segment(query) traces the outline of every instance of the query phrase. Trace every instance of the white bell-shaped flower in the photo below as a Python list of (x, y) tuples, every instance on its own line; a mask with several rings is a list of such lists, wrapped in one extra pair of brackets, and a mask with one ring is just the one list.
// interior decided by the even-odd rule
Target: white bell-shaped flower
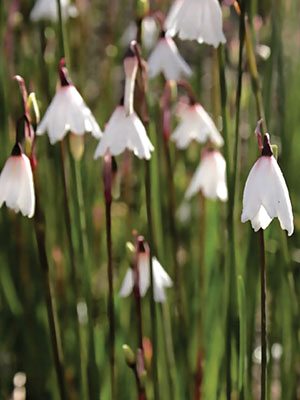
[(108, 150), (113, 155), (118, 155), (125, 151), (125, 149), (131, 150), (139, 159), (151, 159), (151, 153), (154, 149), (154, 148), (149, 139), (145, 128), (142, 122), (133, 109), (133, 105), (135, 82), (138, 65), (138, 62), (136, 56), (129, 55), (124, 61), (125, 77), (126, 75), (125, 83), (124, 104), (118, 106), (113, 113), (106, 126), (102, 139), (97, 147), (94, 155), (94, 159), (104, 155)]
[(185, 194), (185, 198), (190, 198), (198, 192), (201, 191), (205, 197), (213, 200), (218, 199), (222, 201), (227, 201), (228, 195), (226, 180), (226, 162), (224, 158), (218, 150), (206, 149), (202, 153), (201, 160), (199, 165), (195, 173)]
[[(54, 22), (58, 20), (58, 13), (57, 0), (37, 0), (34, 6), (31, 11), (30, 16), (31, 21), (36, 22), (43, 20), (48, 20)], [(78, 12), (77, 8), (74, 5), (70, 4), (70, 0), (60, 0), (61, 2), (62, 16), (64, 19), (68, 17), (73, 17), (77, 16)]]
[[(153, 274), (154, 286), (154, 300), (157, 302), (164, 302), (166, 298), (165, 288), (170, 288), (173, 284), (171, 278), (163, 268), (157, 259), (153, 256), (152, 261)], [(144, 297), (150, 285), (150, 264), (149, 255), (146, 253), (141, 253), (138, 257), (139, 281), (139, 285), (140, 295)], [(134, 284), (134, 269), (129, 268), (126, 274), (122, 284), (119, 294), (122, 297), (128, 297), (133, 290)]]
[(273, 155), (269, 140), (269, 136), (267, 133), (264, 137), (264, 144), (261, 157), (256, 162), (252, 168), (247, 179), (243, 196), (243, 207), (241, 219), (243, 223), (250, 220), (255, 233), (260, 229), (266, 229), (275, 217), (279, 218), (280, 225), (283, 230), (287, 230), (289, 236), (291, 236), (294, 230), (292, 207), (286, 183), (277, 161)]
[(153, 78), (162, 72), (166, 80), (179, 80), (183, 76), (189, 76), (192, 74), (192, 70), (179, 53), (178, 49), (175, 43), (171, 37), (165, 37), (163, 33), (163, 35), (158, 41), (156, 46), (153, 50), (149, 57), (148, 61), (149, 77)]
[(75, 87), (69, 80), (63, 59), (60, 64), (59, 75), (60, 73), (60, 86), (57, 91), (44, 116), (37, 128), (36, 135), (41, 135), (48, 131), (50, 143), (53, 144), (63, 139), (69, 131), (76, 135), (83, 135), (86, 133), (91, 133), (95, 138), (100, 138), (102, 134), (100, 128), (93, 115), (90, 109), (88, 108), (80, 94)]
[(1, 208), (4, 202), (9, 208), (13, 209), (16, 213), (20, 211), (25, 216), (30, 218), (33, 217), (35, 209), (35, 198), (33, 176), (29, 158), (23, 153), (19, 144), (17, 143), (14, 147), (11, 156), (7, 159), (0, 176), (0, 206)]
[(177, 114), (181, 121), (172, 134), (171, 139), (175, 142), (177, 147), (181, 149), (187, 148), (191, 141), (195, 140), (198, 142), (203, 143), (209, 140), (210, 141), (217, 146), (223, 146), (224, 141), (220, 133), (209, 115), (199, 103), (193, 103), (189, 105), (183, 105), (178, 109)]
[(206, 43), (218, 47), (220, 43), (225, 43), (226, 41), (222, 28), (222, 11), (218, 0), (175, 0), (165, 21), (165, 29), (172, 37), (178, 33), (179, 38), (183, 40), (196, 40), (200, 43)]
[(148, 137), (144, 126), (140, 119), (135, 112), (127, 115), (123, 105), (119, 105), (115, 110), (109, 120), (105, 128), (103, 136), (95, 151), (94, 159), (104, 156), (108, 149), (112, 155), (116, 156), (122, 153), (127, 149), (132, 151), (139, 159), (151, 159), (151, 153), (154, 149)]

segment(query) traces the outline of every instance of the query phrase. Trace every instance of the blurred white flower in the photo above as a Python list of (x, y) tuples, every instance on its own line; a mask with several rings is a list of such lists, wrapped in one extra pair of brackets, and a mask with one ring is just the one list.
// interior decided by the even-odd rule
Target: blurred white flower
[(94, 160), (104, 155), (108, 149), (112, 155), (119, 155), (127, 149), (131, 150), (139, 159), (151, 159), (151, 153), (154, 149), (147, 135), (145, 128), (140, 119), (135, 112), (127, 115), (123, 105), (119, 105), (115, 110), (109, 120), (105, 128), (103, 136), (95, 151)]
[(194, 104), (186, 105), (179, 107), (177, 114), (181, 121), (172, 134), (171, 139), (175, 142), (177, 147), (185, 150), (192, 140), (196, 140), (198, 142), (203, 143), (209, 140), (214, 144), (218, 146), (223, 146), (224, 141), (210, 116), (198, 102)]
[(35, 209), (35, 198), (33, 176), (29, 158), (22, 152), (21, 146), (17, 143), (14, 147), (11, 156), (7, 159), (0, 176), (0, 208), (3, 204), (5, 202), (7, 206), (15, 211), (16, 213), (20, 211), (24, 216), (33, 217)]
[(218, 48), (219, 43), (225, 43), (226, 41), (222, 28), (222, 11), (218, 0), (175, 0), (165, 21), (165, 29), (172, 37), (178, 33), (179, 38), (183, 40), (196, 40), (200, 43), (204, 42)]
[(139, 159), (151, 159), (151, 152), (154, 148), (149, 139), (145, 128), (142, 122), (134, 110), (133, 107), (135, 80), (137, 72), (138, 64), (136, 56), (131, 54), (124, 59), (125, 81), (124, 105), (120, 105), (115, 109), (106, 126), (102, 139), (97, 147), (94, 155), (94, 159), (104, 155), (108, 149), (112, 155), (119, 155), (127, 149), (131, 150)]
[[(151, 16), (145, 16), (142, 21), (142, 45), (145, 49), (149, 51), (154, 45), (157, 39), (158, 35), (158, 28), (154, 18)], [(120, 40), (122, 46), (127, 47), (130, 42), (137, 39), (137, 26), (135, 22), (131, 22), (125, 30)]]
[(256, 162), (252, 168), (246, 182), (243, 197), (243, 209), (241, 219), (243, 223), (250, 220), (253, 229), (256, 233), (259, 229), (266, 229), (275, 217), (279, 218), (280, 225), (283, 230), (287, 230), (289, 236), (291, 236), (294, 230), (292, 207), (287, 186), (282, 173), (274, 156), (273, 155), (269, 140), (269, 136), (267, 133), (264, 137), (264, 142), (261, 156)]
[[(157, 302), (164, 302), (166, 299), (165, 288), (170, 288), (173, 284), (171, 279), (167, 273), (163, 268), (157, 259), (153, 256), (152, 261), (153, 272), (154, 286), (154, 300)], [(148, 253), (140, 253), (138, 257), (139, 281), (139, 285), (140, 295), (144, 297), (150, 285), (150, 262)], [(132, 291), (134, 287), (134, 270), (130, 267), (127, 271), (120, 290), (119, 294), (121, 297), (125, 297), (129, 296)]]
[[(58, 15), (57, 0), (37, 0), (32, 10), (31, 9), (30, 17), (31, 21), (36, 22), (43, 20), (49, 20), (53, 22), (58, 21)], [(61, 2), (62, 16), (64, 19), (68, 17), (75, 17), (78, 15), (78, 11), (75, 5), (70, 4), (70, 0), (60, 0)]]
[(60, 86), (57, 91), (42, 120), (36, 130), (37, 136), (48, 132), (50, 143), (53, 144), (63, 139), (68, 132), (70, 132), (76, 135), (82, 135), (86, 133), (91, 133), (95, 138), (100, 138), (102, 134), (99, 126), (89, 108), (88, 108), (80, 94), (75, 87), (70, 81), (63, 61), (61, 61), (59, 73), (60, 73)]
[(194, 175), (186, 192), (185, 197), (190, 198), (198, 192), (201, 191), (206, 198), (213, 199), (219, 199), (222, 201), (227, 201), (228, 195), (226, 180), (226, 163), (224, 158), (218, 150), (206, 149), (202, 152), (201, 160), (199, 165)]
[(179, 53), (178, 49), (175, 43), (171, 37), (161, 37), (158, 41), (156, 46), (150, 55), (148, 60), (149, 76), (151, 78), (153, 78), (162, 72), (166, 80), (179, 80), (183, 76), (189, 76), (192, 74), (192, 70)]

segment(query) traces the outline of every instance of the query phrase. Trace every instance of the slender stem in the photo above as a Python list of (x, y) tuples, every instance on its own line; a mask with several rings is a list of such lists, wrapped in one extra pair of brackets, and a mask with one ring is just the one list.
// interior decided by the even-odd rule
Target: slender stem
[(266, 400), (267, 378), (267, 340), (266, 317), (266, 272), (265, 253), (264, 234), (262, 229), (259, 230), (260, 254), (260, 260), (261, 266), (260, 264), (261, 278), (261, 400)]
[(79, 212), (79, 225), (83, 262), (83, 270), (84, 268), (83, 278), (85, 298), (87, 304), (88, 322), (88, 366), (87, 371), (90, 399), (98, 399), (99, 393), (99, 376), (95, 356), (95, 345), (93, 321), (92, 310), (91, 274), (90, 267), (90, 261), (88, 245), (87, 232), (84, 203), (81, 172), (80, 167), (80, 161), (74, 160), (75, 183)]
[(49, 272), (49, 267), (46, 249), (45, 230), (45, 219), (40, 204), (38, 194), (38, 183), (35, 176), (36, 200), (36, 206), (34, 220), (34, 226), (39, 255), (43, 278), (44, 291), (50, 334), (55, 367), (60, 395), (60, 399), (63, 400), (68, 398), (66, 392), (64, 370), (63, 357), (61, 344), (61, 340), (57, 326), (53, 304), (53, 298), (51, 292), (51, 288)]
[(145, 400), (147, 399), (144, 387), (143, 386), (139, 377), (138, 372), (136, 367), (135, 366), (133, 370), (136, 382), (137, 392), (138, 396), (138, 400)]
[(175, 191), (173, 177), (173, 173), (172, 164), (168, 140), (165, 137), (164, 142), (165, 161), (166, 161), (167, 178), (168, 192), (167, 190), (168, 202), (168, 213), (170, 228), (170, 233), (172, 248), (172, 252), (174, 267), (174, 284), (175, 300), (181, 326), (181, 328), (185, 333), (186, 322), (184, 316), (182, 298), (182, 289), (183, 289), (181, 276), (180, 271), (180, 266), (178, 262), (177, 254), (179, 246), (178, 233), (176, 228), (175, 217)]
[(236, 109), (235, 132), (234, 148), (233, 161), (233, 171), (232, 188), (231, 190), (233, 194), (232, 201), (232, 218), (234, 218), (235, 205), (237, 180), (238, 180), (238, 170), (239, 148), (239, 136), (240, 114), (241, 102), (242, 88), (243, 66), (243, 51), (245, 39), (245, 10), (244, 1), (241, 1), (241, 13), (240, 18), (239, 39), (239, 52), (238, 71), (238, 75), (236, 95)]
[(61, 4), (61, 0), (56, 0), (57, 4), (58, 14), (58, 19), (59, 37), (59, 52), (60, 50), (59, 58), (65, 57), (65, 46), (64, 35), (63, 26), (62, 13)]
[(199, 283), (197, 295), (198, 296), (197, 323), (197, 329), (198, 347), (196, 365), (195, 385), (194, 394), (194, 400), (199, 400), (202, 398), (201, 387), (203, 380), (204, 349), (204, 345), (203, 341), (204, 337), (204, 318), (203, 314), (205, 295), (204, 297), (205, 289), (204, 281), (205, 277), (204, 265), (205, 253), (205, 245), (206, 223), (206, 200), (202, 193), (200, 193), (200, 217), (199, 248)]
[(159, 389), (158, 370), (157, 347), (157, 322), (156, 307), (154, 299), (154, 283), (152, 259), (154, 253), (156, 248), (155, 246), (154, 239), (153, 222), (151, 202), (151, 180), (150, 163), (147, 159), (145, 162), (145, 181), (146, 203), (147, 214), (149, 246), (150, 246), (150, 261), (150, 272), (151, 290), (150, 303), (151, 325), (152, 335), (153, 357), (153, 373), (154, 395), (154, 400), (159, 400)]
[(116, 398), (115, 387), (115, 322), (114, 299), (113, 274), (112, 251), (112, 244), (111, 221), (111, 211), (112, 197), (111, 193), (112, 173), (112, 163), (111, 156), (107, 155), (104, 160), (105, 165), (103, 174), (105, 195), (106, 223), (106, 232), (107, 254), (108, 259), (107, 270), (108, 282), (109, 286), (108, 299), (108, 307), (109, 329), (110, 358), (111, 382), (111, 399), (113, 400)]
[[(235, 330), (237, 314), (235, 304), (236, 283), (235, 246), (235, 237), (233, 215), (232, 207), (234, 194), (229, 189), (229, 195), (227, 211), (227, 234), (230, 239), (228, 242), (228, 254), (226, 268), (226, 284), (225, 288), (226, 292), (226, 301), (227, 305), (226, 316), (226, 355), (226, 394), (227, 400), (231, 399), (232, 384), (231, 377), (231, 371), (232, 337), (234, 334), (237, 338), (240, 332)], [(225, 74), (224, 47), (220, 45), (218, 50), (219, 68), (220, 89), (221, 99), (221, 105), (223, 125), (223, 131), (225, 142), (224, 149), (227, 166), (227, 181), (229, 188), (231, 187), (232, 177), (231, 158), (229, 149), (230, 147), (230, 141), (227, 123), (227, 94)]]

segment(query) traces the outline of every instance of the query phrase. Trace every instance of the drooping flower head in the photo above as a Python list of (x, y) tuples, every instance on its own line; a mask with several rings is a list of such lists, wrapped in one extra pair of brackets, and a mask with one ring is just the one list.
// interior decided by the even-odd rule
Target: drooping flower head
[(188, 77), (192, 74), (192, 70), (179, 53), (178, 49), (175, 43), (171, 37), (167, 37), (164, 32), (162, 32), (156, 46), (153, 50), (148, 59), (149, 77), (153, 78), (157, 76), (161, 73), (163, 74), (166, 80), (179, 80), (182, 76)]
[[(43, 20), (48, 20), (54, 22), (58, 20), (58, 13), (57, 0), (37, 0), (32, 10), (31, 9), (30, 17), (31, 21), (36, 22)], [(70, 16), (73, 17), (77, 16), (78, 12), (76, 7), (70, 4), (70, 0), (60, 0), (61, 2), (62, 16), (64, 19)]]
[(138, 60), (135, 54), (131, 51), (127, 53), (127, 54), (124, 60), (125, 82), (125, 88), (124, 97), (121, 101), (120, 105), (115, 109), (106, 126), (102, 139), (96, 149), (94, 157), (96, 159), (101, 156), (103, 157), (107, 151), (116, 156), (128, 149), (132, 151), (139, 159), (151, 159), (151, 153), (154, 149), (147, 135), (145, 127), (133, 108), (135, 82), (138, 66)]
[[(143, 237), (138, 237), (138, 249), (137, 260), (138, 276), (140, 296), (144, 297), (147, 291), (150, 286), (150, 269), (149, 248), (145, 242)], [(152, 257), (152, 262), (154, 286), (154, 300), (157, 302), (164, 302), (166, 299), (165, 287), (166, 288), (172, 287), (173, 284), (171, 279), (167, 273), (158, 261), (156, 257)], [(128, 297), (133, 290), (135, 281), (134, 269), (129, 268), (122, 283), (121, 288), (119, 293), (121, 297)]]
[(24, 154), (20, 143), (16, 143), (12, 151), (11, 155), (7, 160), (2, 170), (0, 177), (0, 206), (1, 208), (4, 202), (9, 208), (13, 209), (16, 213), (20, 211), (25, 216), (30, 218), (33, 217), (35, 209), (35, 198), (33, 176), (29, 158)]
[(286, 183), (280, 168), (273, 154), (272, 148), (270, 144), (269, 134), (265, 134), (262, 141), (260, 132), (259, 142), (262, 142), (261, 155), (252, 168), (246, 182), (243, 197), (243, 207), (241, 219), (243, 223), (250, 220), (255, 233), (260, 229), (266, 229), (275, 217), (279, 218), (280, 225), (283, 230), (287, 230), (289, 236), (293, 234), (294, 228), (292, 207)]
[(59, 74), (60, 84), (54, 97), (36, 131), (37, 135), (40, 135), (48, 132), (50, 143), (53, 144), (63, 139), (69, 131), (75, 135), (83, 135), (86, 133), (91, 133), (95, 138), (100, 138), (102, 134), (98, 124), (95, 119), (90, 109), (88, 108), (80, 94), (70, 80), (64, 59), (61, 59), (59, 66)]
[(222, 28), (222, 12), (218, 0), (175, 0), (165, 21), (165, 28), (171, 36), (178, 34), (179, 38), (183, 40), (196, 40), (200, 43), (206, 43), (218, 47), (220, 43), (225, 43), (226, 41)]
[(171, 138), (179, 149), (183, 149), (187, 148), (191, 141), (195, 140), (200, 143), (203, 143), (209, 140), (212, 143), (217, 146), (223, 146), (224, 141), (212, 119), (202, 106), (201, 104), (191, 99), (188, 104), (181, 103), (177, 110), (177, 114), (181, 121), (172, 134)]
[(189, 199), (198, 192), (201, 191), (205, 197), (213, 200), (218, 199), (222, 201), (227, 201), (228, 195), (226, 180), (226, 163), (224, 158), (218, 150), (210, 148), (205, 148), (202, 152), (200, 163), (194, 175), (186, 192), (185, 197)]

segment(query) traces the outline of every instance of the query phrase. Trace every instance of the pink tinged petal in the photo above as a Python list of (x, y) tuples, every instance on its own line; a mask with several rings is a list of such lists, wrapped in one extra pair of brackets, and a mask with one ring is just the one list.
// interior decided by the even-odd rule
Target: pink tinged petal
[(119, 293), (120, 297), (125, 297), (129, 296), (133, 289), (134, 284), (133, 271), (130, 267), (127, 271), (120, 289)]
[(149, 75), (150, 79), (162, 73), (163, 73), (166, 80), (179, 80), (183, 76), (190, 76), (192, 72), (189, 66), (181, 56), (178, 51), (177, 47), (174, 41), (169, 37), (167, 38), (161, 38), (152, 52), (148, 60)]
[(5, 201), (7, 207), (11, 208), (16, 212), (21, 211), (22, 214), (30, 218), (34, 215), (35, 205), (35, 199), (33, 177), (29, 159), (24, 154), (19, 156), (12, 156), (8, 158), (2, 171), (0, 177), (0, 207)]
[(148, 254), (140, 254), (139, 257), (138, 265), (139, 271), (140, 293), (141, 296), (144, 297), (147, 291), (150, 286), (150, 267), (149, 258)]

